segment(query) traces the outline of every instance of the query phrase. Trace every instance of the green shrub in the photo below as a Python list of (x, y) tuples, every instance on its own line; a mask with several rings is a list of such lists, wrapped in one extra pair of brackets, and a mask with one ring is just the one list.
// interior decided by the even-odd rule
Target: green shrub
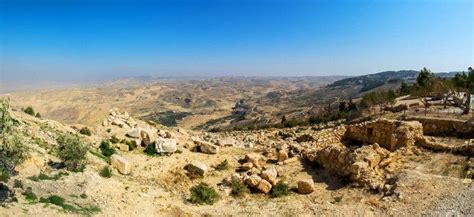
[(198, 204), (207, 204), (211, 205), (215, 203), (219, 198), (219, 197), (218, 193), (214, 190), (214, 188), (205, 183), (200, 183), (190, 189), (191, 195), (191, 200), (190, 198), (191, 203)]
[(80, 196), (80, 198), (85, 199), (88, 197), (85, 193), (82, 193)]
[(29, 177), (27, 178), (29, 179), (37, 182), (41, 180), (59, 180), (60, 178), (64, 176), (68, 176), (69, 174), (69, 173), (61, 171), (53, 176), (48, 176), (48, 175), (41, 172), (39, 173), (41, 174)]
[(156, 150), (155, 144), (153, 143), (149, 144), (148, 144), (145, 149), (144, 152), (146, 154), (150, 156), (154, 156), (159, 155)]
[(247, 186), (235, 179), (232, 179), (231, 184), (232, 192), (231, 190), (231, 195), (235, 197), (242, 197), (244, 194), (249, 192), (249, 188), (248, 190)]
[(101, 174), (99, 175), (105, 178), (110, 178), (112, 175), (112, 169), (108, 166), (106, 166), (102, 168), (99, 174)]
[(29, 202), (33, 202), (37, 200), (37, 195), (33, 192), (31, 187), (28, 187), (26, 191), (21, 194), (24, 195), (26, 200)]
[(285, 196), (289, 194), (290, 190), (288, 185), (280, 181), (280, 182), (277, 183), (273, 188), (270, 196), (274, 198), (279, 197)]
[(78, 136), (73, 134), (62, 134), (57, 138), (58, 146), (57, 153), (59, 158), (63, 160), (68, 170), (77, 172), (78, 171), (82, 171), (85, 167), (86, 159), (86, 155), (88, 150), (86, 146), (83, 144)]
[(41, 197), (39, 201), (41, 203), (48, 203), (56, 205), (62, 207), (64, 210), (69, 211), (77, 211), (77, 208), (71, 205), (65, 203), (65, 199), (57, 195), (52, 195), (46, 198)]
[(91, 136), (92, 134), (89, 128), (85, 127), (81, 128), (83, 129), (80, 129), (79, 133), (84, 135)]
[(226, 158), (225, 160), (224, 160), (220, 163), (214, 167), (215, 169), (220, 171), (223, 170), (227, 170), (229, 168), (229, 164)]
[(4, 180), (9, 178), (10, 176), (14, 174), (14, 169), (17, 165), (25, 160), (28, 156), (28, 148), (23, 143), (20, 137), (15, 128), (18, 123), (18, 121), (12, 118), (10, 114), (10, 108), (9, 104), (6, 100), (0, 99), (0, 175)]
[(10, 177), (10, 175), (6, 172), (2, 170), (1, 172), (0, 170), (0, 182), (6, 182), (4, 183), (8, 182), (8, 181)]
[(86, 215), (90, 215), (101, 211), (100, 207), (95, 206), (91, 206), (81, 205), (76, 204), (76, 206), (69, 204), (66, 203), (65, 199), (57, 195), (51, 195), (48, 197), (41, 197), (39, 201), (41, 203), (47, 203), (56, 205), (60, 207), (66, 211), (78, 213)]
[(33, 108), (30, 106), (26, 108), (23, 110), (26, 114), (32, 115), (30, 116), (35, 116), (35, 112)]
[(14, 182), (14, 186), (12, 187), (17, 188), (23, 188), (23, 182), (21, 180), (15, 179)]
[(104, 156), (109, 157), (113, 155), (114, 153), (115, 155), (115, 149), (111, 147), (110, 148), (110, 144), (109, 142), (104, 140), (105, 141), (102, 141), (99, 147), (101, 151), (101, 152)]
[(9, 132), (4, 132), (3, 135), (0, 135), (0, 173), (3, 178), (7, 178), (14, 174), (14, 168), (28, 157), (29, 150), (27, 146), (24, 145), (20, 138), (14, 130)]
[(41, 118), (41, 115), (38, 111), (35, 116), (35, 117), (40, 118)]

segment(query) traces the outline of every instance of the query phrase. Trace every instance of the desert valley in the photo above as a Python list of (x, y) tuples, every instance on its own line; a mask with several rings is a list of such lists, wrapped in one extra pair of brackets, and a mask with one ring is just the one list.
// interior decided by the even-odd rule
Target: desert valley
[[(1, 153), (2, 179), (0, 193), (1, 213), (6, 216), (39, 214), (46, 215), (156, 215), (186, 216), (203, 215), (257, 215), (261, 216), (316, 215), (397, 215), (401, 212), (407, 215), (469, 215), (473, 213), (472, 199), (474, 195), (472, 180), (474, 169), (474, 124), (471, 112), (465, 115), (467, 100), (457, 96), (462, 87), (447, 89), (432, 87), (456, 80), (453, 73), (434, 74), (424, 69), (420, 72), (412, 71), (385, 72), (358, 77), (220, 78), (185, 80), (127, 78), (113, 81), (101, 86), (78, 86), (67, 88), (2, 93), (1, 121), (3, 147)], [(464, 73), (469, 79), (473, 70)], [(423, 82), (430, 82), (430, 86), (423, 86)]]

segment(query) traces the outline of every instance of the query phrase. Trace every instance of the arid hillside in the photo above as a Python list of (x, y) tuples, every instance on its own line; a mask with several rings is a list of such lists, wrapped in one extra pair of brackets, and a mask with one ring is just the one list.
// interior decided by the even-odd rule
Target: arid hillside
[[(282, 111), (290, 113), (305, 111), (318, 102), (327, 99), (324, 95), (303, 97), (308, 93), (315, 91), (342, 77), (329, 77), (247, 78), (224, 78), (184, 80), (153, 80), (123, 79), (97, 86), (52, 89), (16, 92), (0, 95), (4, 98), (10, 98), (13, 107), (19, 109), (30, 106), (43, 117), (71, 124), (80, 124), (92, 126), (102, 121), (107, 115), (110, 108), (117, 108), (129, 112), (132, 116), (154, 121), (170, 126), (178, 125), (188, 129), (201, 127), (209, 123), (215, 124), (219, 123), (225, 125), (235, 118), (233, 115), (235, 104), (241, 101), (250, 106), (247, 119), (264, 119), (268, 121), (274, 121), (282, 117)], [(300, 98), (295, 101), (294, 98)]]
[[(406, 215), (472, 215), (474, 191), (472, 180), (474, 169), (474, 141), (457, 135), (474, 132), (474, 126), (469, 122), (435, 118), (416, 118), (406, 121), (381, 118), (354, 124), (329, 123), (302, 127), (214, 133), (151, 125), (117, 109), (108, 110), (103, 121), (93, 127), (77, 128), (8, 108), (8, 104), (2, 103), (0, 129), (3, 148), (0, 149), (2, 174), (0, 182), (0, 213), (5, 216), (66, 215), (126, 216), (133, 215), (195, 216), (248, 215), (268, 216), (309, 215), (398, 215), (402, 213)], [(457, 123), (459, 127), (453, 132), (447, 127)]]

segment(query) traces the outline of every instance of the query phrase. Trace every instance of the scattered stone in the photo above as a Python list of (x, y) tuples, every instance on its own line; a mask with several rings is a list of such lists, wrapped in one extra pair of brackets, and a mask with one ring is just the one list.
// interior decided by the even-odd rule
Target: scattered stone
[(126, 175), (131, 173), (131, 165), (128, 160), (127, 160), (121, 156), (115, 154), (110, 157), (110, 163), (112, 167), (116, 169), (122, 174)]
[(129, 146), (125, 144), (120, 143), (119, 145), (118, 143), (118, 149), (121, 151), (128, 152), (129, 150)]
[(252, 175), (245, 180), (246, 184), (250, 186), (251, 187), (256, 187), (262, 179), (261, 177), (255, 174), (253, 175)]
[(138, 128), (134, 128), (132, 129), (126, 133), (126, 135), (132, 138), (140, 138), (140, 129)]
[(254, 166), (254, 167), (258, 168), (262, 168), (266, 165), (266, 161), (263, 156), (260, 155), (255, 153), (250, 153), (245, 155), (245, 162), (251, 162)]
[(314, 184), (312, 180), (301, 180), (299, 181), (298, 182), (298, 193), (303, 194), (308, 194), (313, 192), (314, 190)]
[(177, 144), (175, 139), (169, 139), (159, 138), (156, 140), (155, 147), (157, 152), (160, 153), (174, 153), (177, 149)]
[(254, 174), (259, 175), (261, 174), (261, 170), (258, 169), (254, 167), (253, 168), (252, 167), (248, 173), (252, 175)]
[(200, 149), (200, 150), (202, 153), (213, 154), (217, 154), (219, 150), (219, 147), (215, 145), (205, 141), (200, 141), (198, 145), (199, 145)]
[(257, 184), (256, 188), (261, 192), (266, 194), (269, 193), (272, 187), (272, 183), (271, 185), (267, 180), (263, 179)]
[(245, 171), (249, 170), (253, 168), (253, 164), (251, 162), (247, 162), (241, 165), (241, 169), (245, 170)]
[(188, 171), (191, 176), (204, 176), (205, 174), (208, 170), (208, 166), (202, 163), (197, 161), (194, 161), (188, 164), (183, 168), (187, 171)]
[(282, 162), (288, 159), (288, 152), (283, 150), (279, 150), (278, 153), (278, 161), (281, 162)]
[(150, 134), (152, 134), (147, 130), (143, 130), (143, 128), (140, 132), (140, 137), (144, 146), (146, 146), (150, 144), (151, 144), (151, 138)]
[(276, 170), (275, 166), (270, 166), (270, 167), (263, 171), (262, 174), (262, 175), (266, 174), (264, 175), (275, 178), (278, 176), (277, 168)]
[(228, 137), (229, 138), (222, 139), (218, 141), (218, 144), (221, 146), (235, 146), (236, 144), (236, 143), (235, 139)]

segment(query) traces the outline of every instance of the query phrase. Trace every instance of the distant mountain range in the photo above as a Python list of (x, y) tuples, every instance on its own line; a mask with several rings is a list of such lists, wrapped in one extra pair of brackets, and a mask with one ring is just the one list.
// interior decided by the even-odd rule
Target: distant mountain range
[[(403, 81), (411, 82), (415, 80), (418, 75), (419, 71), (411, 70), (401, 70), (399, 71), (386, 71), (378, 73), (365, 75), (354, 77), (347, 78), (336, 81), (333, 83), (328, 85), (328, 87), (354, 86), (362, 86), (360, 92), (364, 92), (378, 87), (383, 85), (387, 83)], [(442, 77), (452, 77), (456, 74), (461, 72), (445, 72), (433, 73), (436, 75)]]

